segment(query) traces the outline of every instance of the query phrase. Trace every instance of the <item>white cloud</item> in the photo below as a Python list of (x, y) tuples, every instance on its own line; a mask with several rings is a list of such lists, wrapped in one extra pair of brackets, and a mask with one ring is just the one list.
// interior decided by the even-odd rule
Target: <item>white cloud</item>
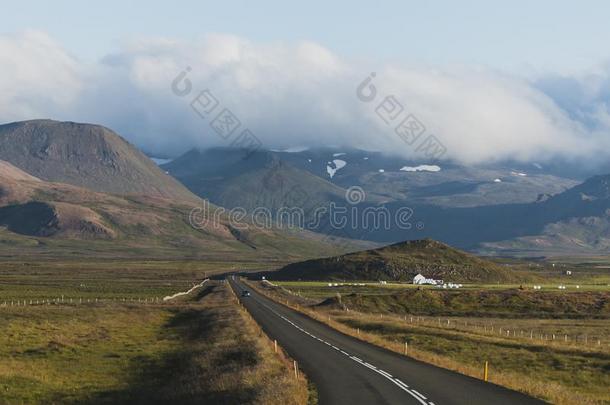
[(5, 121), (44, 116), (51, 116), (59, 112), (62, 108), (71, 105), (78, 97), (83, 85), (83, 65), (64, 51), (60, 46), (44, 33), (35, 31), (27, 31), (19, 35), (7, 36), (0, 36), (0, 64), (2, 73), (0, 77), (0, 118)]
[[(0, 36), (0, 62), (3, 72), (0, 82), (0, 121), (6, 121), (44, 117), (101, 123), (114, 129), (144, 149), (157, 154), (176, 154), (194, 146), (228, 145), (189, 107), (189, 101), (206, 87), (241, 120), (242, 126), (251, 129), (267, 148), (285, 149), (296, 145), (305, 146), (345, 145), (385, 151), (409, 157), (417, 156), (415, 147), (407, 145), (375, 113), (375, 106), (385, 95), (394, 95), (408, 113), (414, 114), (447, 148), (446, 157), (465, 162), (477, 162), (505, 159), (542, 162), (556, 156), (576, 158), (608, 158), (608, 131), (610, 127), (608, 69), (602, 69), (593, 77), (531, 81), (480, 68), (456, 68), (434, 69), (419, 67), (377, 66), (374, 83), (379, 93), (376, 102), (365, 104), (356, 97), (356, 88), (371, 70), (370, 66), (346, 60), (315, 42), (258, 44), (232, 35), (213, 34), (190, 42), (161, 38), (142, 39), (124, 44), (118, 52), (103, 57), (100, 62), (92, 65), (79, 61), (44, 33), (28, 32), (19, 35)], [(181, 98), (170, 92), (171, 81), (187, 66), (193, 68), (188, 76), (193, 86), (192, 94)]]

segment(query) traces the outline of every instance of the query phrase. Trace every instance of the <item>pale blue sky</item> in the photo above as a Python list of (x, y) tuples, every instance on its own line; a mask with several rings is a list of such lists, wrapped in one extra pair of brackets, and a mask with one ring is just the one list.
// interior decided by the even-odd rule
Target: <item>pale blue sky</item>
[(42, 30), (58, 41), (75, 56), (88, 60), (97, 59), (119, 48), (120, 42), (135, 36), (156, 36), (191, 39), (210, 32), (227, 33), (262, 42), (310, 40), (325, 46), (337, 54), (350, 58), (370, 58), (384, 62), (419, 63), (438, 65), (456, 64), (483, 65), (516, 73), (530, 70), (546, 72), (571, 73), (590, 68), (609, 59), (610, 19), (610, 1), (564, 1), (552, 0), (530, 1), (327, 1), (312, 0), (297, 2), (280, 0), (239, 1), (235, 0), (158, 2), (152, 1), (22, 1), (2, 4), (2, 33), (10, 33), (30, 29)]
[(381, 96), (395, 95), (405, 107), (448, 147), (447, 157), (468, 163), (507, 159), (541, 162), (560, 156), (572, 159), (609, 160), (610, 141), (610, 2), (589, 0), (435, 1), (340, 1), (232, 0), (202, 1), (44, 1), (22, 0), (5, 3), (0, 10), (0, 123), (41, 117), (99, 123), (112, 128), (150, 153), (175, 156), (194, 146), (205, 147), (227, 144), (193, 113), (187, 100), (170, 93), (170, 84), (184, 67), (193, 66), (189, 78), (196, 90), (207, 88), (270, 148), (329, 145), (348, 145), (408, 155), (412, 153), (375, 114), (376, 109), (357, 100), (354, 90), (373, 69), (378, 73), (375, 83)]

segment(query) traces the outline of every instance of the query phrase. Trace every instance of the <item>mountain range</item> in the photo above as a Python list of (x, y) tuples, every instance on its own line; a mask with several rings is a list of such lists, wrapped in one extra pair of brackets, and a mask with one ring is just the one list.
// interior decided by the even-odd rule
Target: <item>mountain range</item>
[(222, 214), (214, 221), (192, 223), (193, 210), (203, 208), (203, 201), (172, 177), (168, 175), (145, 155), (114, 132), (102, 126), (45, 120), (36, 120), (0, 125), (0, 243), (6, 253), (17, 252), (103, 252), (120, 256), (134, 254), (152, 257), (193, 257), (235, 254), (265, 257), (284, 255), (300, 257), (337, 252), (323, 237), (311, 232), (286, 231), (279, 229), (237, 228)]
[[(84, 243), (94, 250), (133, 252), (160, 255), (221, 255), (227, 252), (256, 255), (293, 255), (300, 257), (316, 257), (404, 241), (431, 238), (466, 250), (495, 255), (607, 254), (610, 245), (610, 175), (599, 175), (584, 179), (554, 165), (508, 162), (469, 166), (453, 162), (435, 162), (384, 155), (378, 152), (336, 147), (305, 149), (243, 151), (230, 148), (194, 149), (159, 166), (153, 160), (110, 129), (97, 125), (47, 120), (33, 120), (0, 125), (0, 245), (7, 247), (41, 249), (52, 246), (80, 246), (71, 251), (82, 251)], [(203, 206), (205, 200), (211, 202), (210, 209), (240, 207), (249, 214), (262, 207), (273, 214), (286, 207), (302, 207), (309, 227), (288, 229), (280, 223), (263, 229), (246, 220), (246, 228), (237, 227), (225, 213), (214, 223), (199, 227), (191, 224), (193, 209)], [(412, 213), (407, 227), (396, 226), (368, 228), (359, 223), (339, 228), (330, 226), (329, 214), (316, 215), (316, 209), (332, 205), (349, 210), (384, 209), (392, 218), (407, 207)], [(348, 199), (355, 189), (360, 193), (356, 202)]]
[(216, 148), (203, 151), (195, 149), (161, 166), (195, 193), (223, 206), (250, 206), (252, 197), (251, 193), (257, 194), (263, 187), (267, 193), (283, 193), (297, 182), (312, 198), (326, 202), (344, 200), (346, 188), (360, 185), (366, 192), (367, 201), (377, 203), (407, 201), (412, 204), (432, 205), (452, 208), (539, 201), (579, 184), (578, 180), (554, 175), (544, 171), (540, 166), (496, 165), (492, 166), (470, 167), (453, 163), (437, 164), (384, 155), (380, 153), (345, 148), (287, 151), (262, 150), (246, 156), (235, 149)]
[(365, 229), (357, 225), (338, 230), (328, 224), (328, 217), (314, 230), (354, 239), (362, 239), (382, 244), (429, 237), (465, 249), (490, 254), (591, 254), (608, 252), (609, 240), (608, 213), (610, 209), (610, 200), (604, 192), (609, 176), (594, 176), (585, 181), (553, 166), (546, 170), (543, 165), (506, 162), (476, 166), (467, 166), (451, 162), (429, 162), (386, 155), (376, 152), (345, 148), (296, 149), (279, 151), (262, 150), (248, 156), (234, 149), (217, 148), (201, 151), (195, 149), (161, 167), (195, 193), (209, 199), (212, 203), (228, 207), (242, 207), (249, 211), (261, 206), (273, 211), (281, 207), (303, 207), (306, 213), (312, 213), (316, 207), (328, 207), (331, 203), (350, 209), (354, 207), (346, 201), (346, 192), (355, 185), (365, 192), (365, 199), (357, 206), (360, 210), (384, 208), (393, 216), (404, 207), (412, 208), (411, 229), (396, 227)]

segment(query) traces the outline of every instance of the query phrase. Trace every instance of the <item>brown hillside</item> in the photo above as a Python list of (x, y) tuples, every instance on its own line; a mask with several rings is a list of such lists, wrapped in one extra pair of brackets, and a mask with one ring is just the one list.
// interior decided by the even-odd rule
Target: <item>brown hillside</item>
[(65, 183), (97, 191), (120, 194), (140, 194), (172, 198), (184, 201), (197, 201), (198, 199), (177, 181), (168, 175), (140, 151), (110, 129), (97, 125), (47, 120), (33, 120), (0, 125), (0, 158), (31, 175), (46, 181)]
[(189, 202), (149, 195), (116, 195), (92, 191), (88, 189), (67, 184), (46, 182), (31, 176), (8, 163), (0, 163), (0, 252), (15, 243), (42, 248), (55, 246), (54, 255), (75, 248), (79, 255), (84, 250), (94, 252), (99, 250), (150, 256), (162, 254), (182, 257), (186, 254), (194, 255), (221, 254), (268, 256), (282, 255), (311, 256), (313, 252), (333, 252), (333, 248), (324, 246), (320, 241), (321, 237), (309, 233), (294, 235), (273, 229), (261, 230), (254, 227), (243, 230), (232, 228), (226, 219), (221, 217), (217, 223), (210, 222), (200, 229), (196, 229), (189, 223), (189, 214), (195, 205)]

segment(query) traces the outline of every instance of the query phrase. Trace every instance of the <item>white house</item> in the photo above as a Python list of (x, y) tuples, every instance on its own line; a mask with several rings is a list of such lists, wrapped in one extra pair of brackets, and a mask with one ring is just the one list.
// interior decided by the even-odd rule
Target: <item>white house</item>
[(413, 279), (413, 284), (422, 285), (428, 284), (429, 285), (436, 285), (440, 282), (441, 283), (443, 282), (439, 280), (429, 279), (425, 277), (421, 274), (417, 274)]

